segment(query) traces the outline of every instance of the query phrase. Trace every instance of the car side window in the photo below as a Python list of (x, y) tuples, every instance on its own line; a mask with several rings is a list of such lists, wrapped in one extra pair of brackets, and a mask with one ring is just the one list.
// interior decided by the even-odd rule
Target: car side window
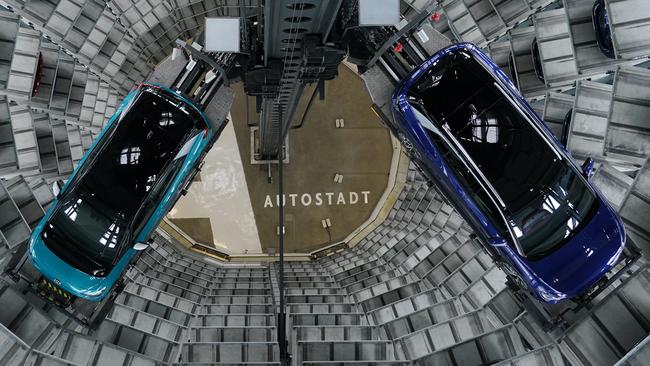
[(149, 220), (151, 216), (157, 208), (164, 195), (168, 191), (178, 172), (182, 168), (183, 159), (176, 159), (169, 164), (172, 165), (168, 167), (156, 181), (142, 207), (135, 218), (134, 227), (134, 234), (138, 234)]
[(106, 131), (102, 139), (97, 141), (97, 145), (94, 146), (93, 149), (87, 157), (85, 162), (79, 169), (76, 173), (73, 181), (69, 182), (66, 190), (61, 197), (71, 191), (74, 186), (80, 181), (85, 172), (89, 170), (92, 166), (91, 162), (98, 156), (103, 149), (109, 142), (110, 138), (110, 134), (115, 130), (117, 124), (113, 124), (110, 130)]
[(431, 131), (427, 131), (428, 135), (445, 162), (453, 171), (459, 181), (466, 189), (466, 190), (480, 209), (486, 215), (501, 234), (503, 238), (509, 237), (508, 230), (499, 210), (493, 203), (491, 199), (475, 177), (463, 163), (454, 152), (450, 150), (440, 137)]
[(175, 157), (163, 171), (160, 177), (156, 178), (153, 187), (150, 188), (148, 196), (139, 212), (135, 218), (134, 228), (134, 233), (138, 234), (149, 220), (151, 216), (158, 206), (156, 203), (159, 203), (170, 188), (182, 167), (186, 157), (191, 148), (200, 134), (196, 134), (192, 137), (188, 138)]

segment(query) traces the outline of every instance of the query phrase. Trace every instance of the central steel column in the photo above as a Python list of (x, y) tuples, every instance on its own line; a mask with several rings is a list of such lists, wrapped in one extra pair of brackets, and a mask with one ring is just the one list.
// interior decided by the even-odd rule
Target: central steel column
[(289, 356), (287, 352), (286, 325), (285, 303), (284, 286), (284, 207), (283, 184), (283, 141), (280, 145), (278, 156), (278, 175), (279, 227), (279, 278), (280, 310), (278, 318), (278, 340), (280, 352), (280, 356), (282, 365), (288, 365), (289, 360)]

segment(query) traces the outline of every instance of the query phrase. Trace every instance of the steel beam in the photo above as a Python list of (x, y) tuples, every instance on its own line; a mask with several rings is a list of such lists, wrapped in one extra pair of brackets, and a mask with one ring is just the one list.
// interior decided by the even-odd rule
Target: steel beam
[(260, 157), (264, 159), (275, 159), (279, 154), (281, 143), (286, 138), (292, 118), (305, 86), (304, 82), (299, 79), (301, 65), (303, 61), (303, 53), (302, 40), (305, 34), (320, 34), (322, 41), (326, 40), (335, 19), (342, 0), (309, 1), (297, 2), (290, 0), (266, 1), (264, 12), (264, 56), (265, 66), (269, 65), (270, 60), (281, 60), (283, 68), (279, 91), (275, 96), (264, 99), (260, 116), (260, 136), (259, 149)]

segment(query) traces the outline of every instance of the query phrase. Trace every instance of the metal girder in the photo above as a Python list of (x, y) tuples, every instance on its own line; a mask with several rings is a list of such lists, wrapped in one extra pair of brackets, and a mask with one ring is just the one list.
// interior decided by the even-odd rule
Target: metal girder
[(175, 42), (176, 45), (187, 50), (193, 57), (206, 63), (209, 65), (222, 76), (224, 81), (224, 85), (229, 86), (229, 81), (226, 73), (222, 66), (220, 65), (214, 60), (206, 55), (205, 53), (201, 52), (190, 46), (188, 46), (186, 42), (177, 39)]
[(307, 1), (284, 0), (280, 1), (266, 1), (264, 11), (264, 61), (267, 66), (271, 60), (281, 60), (283, 68), (278, 93), (271, 97), (264, 98), (260, 115), (260, 140), (259, 151), (262, 158), (267, 159), (275, 159), (280, 151), (281, 142), (286, 137), (296, 106), (305, 87), (305, 83), (299, 79), (299, 73), (303, 60), (302, 38), (308, 34), (320, 34), (322, 42), (326, 39), (332, 27), (342, 0)]

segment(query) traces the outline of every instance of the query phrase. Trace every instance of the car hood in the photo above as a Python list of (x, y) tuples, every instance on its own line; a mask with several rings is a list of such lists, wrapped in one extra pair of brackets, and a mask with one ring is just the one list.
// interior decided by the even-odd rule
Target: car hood
[(28, 256), (32, 264), (40, 273), (66, 291), (78, 297), (93, 301), (101, 300), (109, 291), (116, 279), (114, 274), (115, 268), (105, 277), (96, 277), (85, 273), (71, 266), (57, 256), (49, 249), (38, 235), (33, 235), (30, 239)]
[(522, 259), (524, 264), (537, 279), (556, 292), (558, 296), (568, 298), (580, 295), (598, 280), (615, 265), (625, 245), (625, 232), (620, 218), (599, 194), (599, 206), (589, 222), (572, 238), (550, 254), (539, 260), (530, 260)]

